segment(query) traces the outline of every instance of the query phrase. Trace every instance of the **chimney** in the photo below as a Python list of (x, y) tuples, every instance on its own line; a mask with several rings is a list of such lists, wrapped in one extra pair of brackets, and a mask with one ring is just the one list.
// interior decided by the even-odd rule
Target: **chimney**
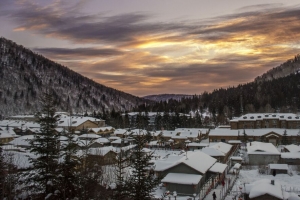
[(275, 180), (271, 180), (271, 184), (274, 185), (275, 184)]

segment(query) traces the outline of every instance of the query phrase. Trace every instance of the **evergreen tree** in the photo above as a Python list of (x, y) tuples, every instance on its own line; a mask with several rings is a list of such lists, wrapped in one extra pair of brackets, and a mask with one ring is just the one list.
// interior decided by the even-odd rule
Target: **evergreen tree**
[(288, 143), (288, 139), (287, 132), (288, 131), (284, 130), (284, 133), (282, 137), (282, 141), (281, 141), (283, 145), (287, 145)]
[(30, 152), (36, 155), (36, 158), (29, 158), (30, 162), (34, 168), (34, 172), (29, 172), (28, 175), (27, 184), (30, 190), (34, 192), (35, 195), (38, 195), (38, 198), (44, 198), (53, 195), (59, 191), (58, 185), (57, 172), (59, 164), (58, 165), (59, 151), (58, 139), (59, 135), (55, 134), (55, 129), (57, 120), (57, 116), (55, 116), (55, 112), (54, 101), (52, 96), (49, 92), (45, 92), (41, 100), (43, 107), (41, 112), (37, 114), (38, 122), (40, 125), (40, 133), (35, 135), (33, 139), (29, 141), (30, 146), (29, 148)]
[(127, 166), (127, 159), (124, 154), (123, 150), (122, 149), (117, 157), (117, 160), (115, 172), (116, 178), (116, 188), (112, 188), (112, 196), (111, 194), (112, 199), (116, 200), (125, 199), (128, 197), (128, 189), (127, 184), (125, 184), (126, 177), (124, 176), (126, 175), (125, 170)]
[(61, 144), (60, 145), (60, 153), (61, 161), (59, 167), (59, 187), (61, 191), (61, 198), (64, 199), (70, 199), (76, 197), (77, 193), (78, 185), (77, 168), (80, 163), (79, 157), (77, 155), (77, 151), (78, 153), (77, 147), (78, 147), (74, 137), (74, 132), (70, 130), (71, 131), (66, 131), (64, 130), (61, 135), (67, 139)]
[(149, 154), (142, 151), (146, 143), (146, 138), (144, 135), (140, 134), (134, 137), (134, 139), (136, 146), (133, 152), (130, 157), (131, 165), (132, 169), (132, 174), (128, 180), (126, 181), (126, 185), (128, 185), (129, 189), (129, 195), (130, 199), (136, 200), (140, 200), (142, 199), (144, 200), (151, 199), (153, 190), (154, 188), (158, 183), (158, 179), (154, 177), (151, 173), (149, 173), (150, 164), (149, 162), (152, 158), (152, 153)]

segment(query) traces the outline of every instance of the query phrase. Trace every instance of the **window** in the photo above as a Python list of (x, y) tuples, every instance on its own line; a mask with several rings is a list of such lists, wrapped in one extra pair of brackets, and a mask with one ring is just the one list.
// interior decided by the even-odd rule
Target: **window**
[(226, 142), (226, 140), (225, 139), (221, 139), (221, 142)]

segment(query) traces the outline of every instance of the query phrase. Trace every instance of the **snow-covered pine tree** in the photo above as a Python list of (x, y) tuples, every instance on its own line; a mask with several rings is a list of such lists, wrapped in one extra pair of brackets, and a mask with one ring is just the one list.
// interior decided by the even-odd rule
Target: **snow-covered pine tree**
[(144, 134), (139, 134), (135, 136), (134, 137), (134, 141), (136, 145), (136, 146), (132, 153), (130, 157), (131, 166), (132, 170), (132, 174), (128, 180), (126, 182), (127, 187), (128, 185), (129, 198), (135, 200), (139, 200), (143, 199), (144, 200), (151, 199), (153, 190), (155, 186), (158, 185), (158, 179), (154, 177), (153, 173), (149, 173), (151, 167), (149, 162), (152, 158), (153, 157), (153, 153), (146, 153), (142, 150), (145, 146), (146, 142), (146, 138)]
[(30, 146), (29, 148), (30, 152), (36, 155), (35, 159), (34, 157), (29, 158), (30, 162), (33, 166), (33, 170), (27, 173), (27, 177), (26, 181), (29, 191), (33, 192), (32, 194), (38, 198), (43, 199), (46, 197), (48, 198), (58, 193), (59, 193), (57, 173), (59, 168), (59, 162), (58, 164), (59, 154), (59, 146), (58, 137), (60, 136), (55, 133), (56, 123), (59, 117), (55, 115), (55, 105), (53, 97), (51, 93), (47, 90), (40, 99), (42, 106), (42, 111), (37, 114), (38, 122), (40, 125), (40, 133), (36, 134), (32, 140), (29, 140)]
[(115, 170), (116, 182), (115, 184), (116, 188), (110, 188), (111, 190), (111, 199), (115, 200), (124, 199), (124, 200), (128, 198), (128, 187), (126, 183), (125, 185), (126, 175), (126, 169), (128, 166), (128, 164), (127, 159), (123, 150), (121, 148), (121, 150), (118, 156), (117, 157), (117, 161), (115, 165)]
[(74, 135), (74, 131), (70, 130), (69, 131), (65, 130), (61, 133), (61, 136), (65, 139), (60, 145), (60, 159), (58, 176), (59, 182), (59, 186), (61, 193), (61, 198), (64, 199), (72, 199), (76, 197), (77, 197), (77, 190), (79, 186), (79, 183), (77, 173), (77, 168), (80, 163), (80, 162), (79, 158), (77, 154), (78, 150), (77, 148), (78, 146), (75, 139)]

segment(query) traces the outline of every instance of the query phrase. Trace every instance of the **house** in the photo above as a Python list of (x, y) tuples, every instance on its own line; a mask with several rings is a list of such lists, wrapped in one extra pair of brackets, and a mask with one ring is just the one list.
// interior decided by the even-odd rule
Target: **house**
[(93, 140), (90, 145), (89, 148), (96, 148), (105, 146), (109, 146), (110, 145), (110, 141), (106, 138), (100, 138)]
[[(190, 195), (194, 193), (199, 193), (201, 187), (209, 177), (213, 176), (214, 172), (210, 172), (209, 169), (216, 163), (216, 159), (206, 154), (199, 151), (190, 151), (177, 155), (169, 155), (167, 158), (159, 160), (155, 160), (155, 166), (154, 170), (158, 177), (163, 177), (162, 182), (166, 186), (167, 190), (171, 191), (175, 191), (178, 193)], [(187, 178), (177, 179), (181, 177), (190, 177), (190, 181)]]
[(98, 134), (103, 136), (104, 135), (106, 136), (114, 132), (114, 128), (110, 126), (105, 127), (91, 128), (87, 131), (90, 133), (93, 133)]
[(272, 143), (254, 142), (251, 142), (247, 143), (247, 152), (249, 159), (249, 164), (256, 165), (266, 165), (272, 163), (278, 163), (281, 154), (280, 153), (277, 149)]
[(299, 129), (300, 127), (300, 119), (298, 115), (297, 114), (289, 113), (252, 113), (241, 116), (241, 117), (230, 120), (230, 123), (231, 129), (254, 129), (271, 128), (292, 129)]
[(285, 145), (283, 149), (283, 152), (296, 153), (300, 153), (300, 146), (293, 144), (289, 145)]
[(208, 147), (203, 148), (201, 151), (217, 159), (219, 162), (226, 163), (228, 159), (229, 155), (231, 155), (232, 151), (232, 145), (221, 142), (215, 144), (213, 144)]
[(6, 144), (13, 140), (16, 136), (16, 135), (13, 129), (11, 128), (0, 128), (0, 144)]
[(234, 129), (214, 129), (209, 132), (209, 141), (212, 142), (228, 142), (234, 140), (238, 140), (257, 141), (273, 143), (275, 145), (281, 144), (283, 136), (286, 132), (286, 136), (289, 143), (290, 142), (297, 141), (299, 138), (299, 130), (295, 129), (290, 129), (270, 128), (266, 128), (262, 129), (244, 129), (240, 130)]
[(273, 175), (274, 173), (277, 174), (288, 174), (289, 170), (289, 169), (287, 164), (269, 164), (268, 167), (268, 174)]
[(58, 120), (57, 125), (57, 127), (60, 128), (70, 129), (74, 131), (78, 131), (86, 129), (102, 127), (106, 126), (105, 125), (105, 120), (95, 118), (91, 117), (75, 116), (63, 116)]
[(105, 146), (107, 147), (95, 148), (89, 148), (88, 153), (88, 159), (91, 159), (99, 162), (97, 163), (101, 165), (106, 165), (115, 163), (116, 161), (116, 157), (118, 153), (117, 152), (116, 148), (115, 148), (111, 146)]
[(244, 193), (244, 199), (247, 200), (285, 200), (289, 199), (294, 200), (300, 200), (300, 197), (293, 193), (288, 193), (282, 190), (282, 186), (279, 181), (270, 180), (264, 179), (262, 179), (249, 184), (245, 184)]
[(210, 145), (207, 143), (200, 143), (190, 142), (192, 143), (188, 143), (186, 146), (188, 147), (188, 150), (194, 151), (195, 150), (199, 150), (205, 147), (207, 147)]
[(281, 157), (279, 163), (282, 163), (292, 165), (300, 165), (300, 152), (294, 152), (290, 153), (281, 153)]

